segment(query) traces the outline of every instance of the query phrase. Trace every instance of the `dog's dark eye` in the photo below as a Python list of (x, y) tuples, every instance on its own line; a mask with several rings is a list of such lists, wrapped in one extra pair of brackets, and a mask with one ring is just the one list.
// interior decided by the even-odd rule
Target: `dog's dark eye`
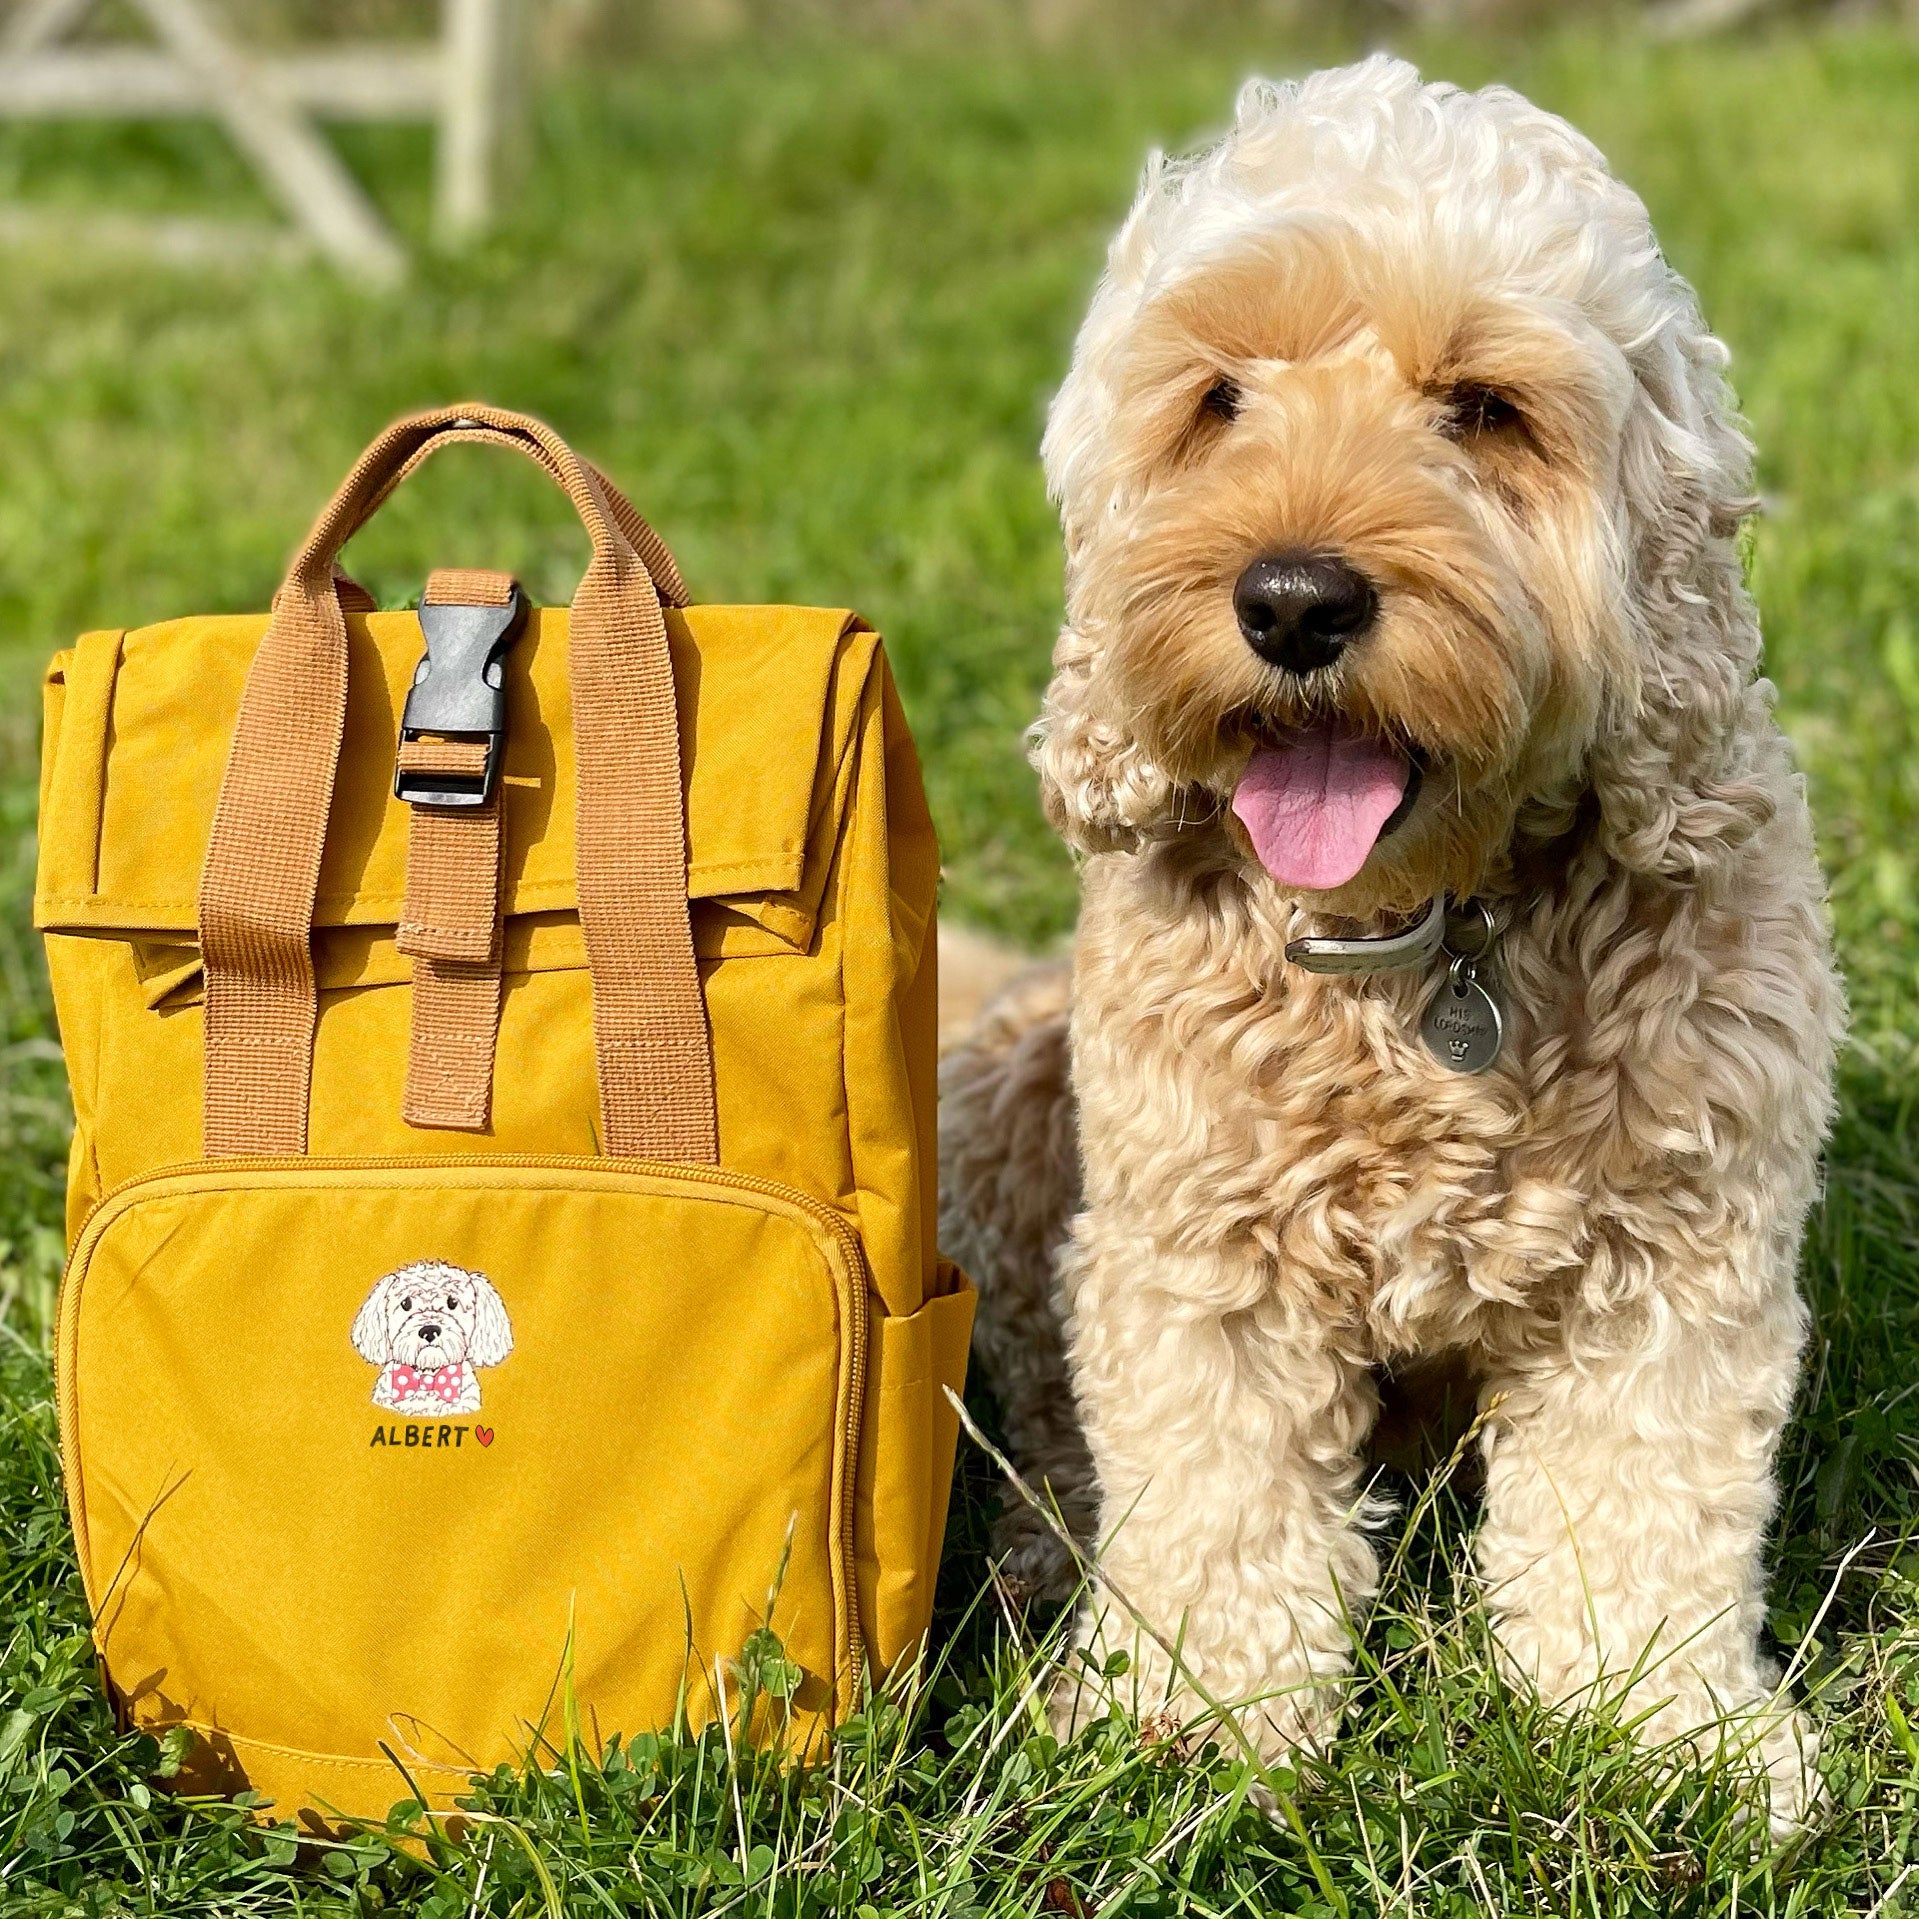
[(448, 1295), (447, 1300), (447, 1307), (449, 1311), (457, 1310), (458, 1304), (457, 1296), (453, 1295)]
[(1452, 387), (1443, 397), (1447, 411), (1443, 429), (1453, 438), (1468, 439), (1506, 432), (1524, 432), (1527, 423), (1519, 409), (1507, 398), (1490, 388), (1473, 384)]
[(402, 1298), (400, 1303), (403, 1311), (410, 1311), (412, 1304), (411, 1296), (407, 1296)]
[(1239, 385), (1231, 379), (1219, 378), (1207, 389), (1200, 403), (1200, 412), (1205, 416), (1229, 422), (1238, 418), (1241, 408), (1242, 395)]

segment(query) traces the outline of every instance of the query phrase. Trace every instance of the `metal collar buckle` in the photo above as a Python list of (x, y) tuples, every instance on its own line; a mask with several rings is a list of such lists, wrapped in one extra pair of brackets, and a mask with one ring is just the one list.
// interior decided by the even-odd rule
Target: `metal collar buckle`
[(397, 798), (410, 804), (451, 808), (484, 806), (497, 785), (506, 721), (504, 659), (525, 621), (528, 601), (516, 583), (506, 605), (421, 604), (419, 618), (426, 646), (405, 703), (400, 734), (401, 747), (427, 734), (484, 739), (486, 750), (483, 771), (474, 774), (397, 769), (393, 789)]

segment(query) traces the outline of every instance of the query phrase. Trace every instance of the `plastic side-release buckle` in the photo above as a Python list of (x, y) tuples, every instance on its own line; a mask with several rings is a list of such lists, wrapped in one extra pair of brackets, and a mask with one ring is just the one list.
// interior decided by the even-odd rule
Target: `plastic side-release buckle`
[(484, 768), (476, 773), (408, 769), (403, 750), (393, 789), (397, 798), (410, 804), (438, 807), (477, 807), (486, 804), (495, 789), (506, 726), (504, 659), (525, 621), (528, 601), (516, 582), (505, 605), (421, 604), (419, 618), (426, 646), (405, 702), (400, 733), (401, 748), (429, 733), (485, 742)]

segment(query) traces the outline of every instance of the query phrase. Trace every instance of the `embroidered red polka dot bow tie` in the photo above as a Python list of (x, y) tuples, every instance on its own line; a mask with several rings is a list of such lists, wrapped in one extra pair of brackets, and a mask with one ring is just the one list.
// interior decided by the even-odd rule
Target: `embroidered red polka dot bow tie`
[(457, 1362), (427, 1373), (405, 1364), (395, 1364), (391, 1372), (392, 1390), (398, 1398), (408, 1398), (423, 1394), (431, 1394), (447, 1404), (454, 1404), (459, 1396), (463, 1380), (464, 1362)]

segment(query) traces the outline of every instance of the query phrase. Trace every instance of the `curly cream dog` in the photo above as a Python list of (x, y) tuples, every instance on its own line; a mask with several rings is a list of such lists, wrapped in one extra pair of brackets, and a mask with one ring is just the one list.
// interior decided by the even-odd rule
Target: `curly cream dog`
[[(1735, 539), (1752, 502), (1750, 451), (1693, 294), (1661, 257), (1642, 205), (1581, 135), (1503, 88), (1458, 92), (1383, 56), (1294, 85), (1249, 84), (1224, 141), (1192, 161), (1155, 160), (1112, 251), (1044, 441), (1066, 541), (1068, 615), (1034, 748), (1049, 818), (1086, 860), (1075, 959), (1011, 987), (947, 1061), (943, 1109), (946, 1244), (982, 1281), (981, 1353), (1018, 1451), (1078, 1521), (1097, 1519), (1111, 1581), (1273, 1756), (1326, 1737), (1376, 1570), (1359, 1454), (1379, 1407), (1373, 1369), (1453, 1354), (1481, 1381), (1487, 1486), (1477, 1561), (1509, 1665), (1555, 1702), (1624, 1695), (1645, 1736), (1756, 1751), (1782, 1824), (1810, 1790), (1810, 1739), (1758, 1645), (1773, 1463), (1807, 1325), (1793, 1273), (1825, 1128), (1842, 1013), (1803, 790), (1775, 724)], [(1327, 976), (1286, 959), (1298, 937), (1390, 938), (1450, 895), (1449, 949), (1409, 968)], [(1085, 1644), (1130, 1651), (1141, 1710), (1197, 1710), (1164, 1655), (1105, 1600), (1082, 1623)], [(1505, 1032), (1484, 1072), (1455, 1071), (1488, 1047), (1421, 1030), (1454, 980), (1501, 1006)], [(1017, 1571), (1047, 1575), (1037, 1534), (1015, 1535)]]
[(484, 1275), (440, 1261), (421, 1261), (389, 1273), (376, 1283), (352, 1323), (351, 1344), (363, 1359), (381, 1368), (372, 1396), (374, 1405), (407, 1416), (449, 1416), (478, 1412), (481, 1402), (478, 1370), (502, 1364), (514, 1347), (509, 1319), (498, 1292)]

